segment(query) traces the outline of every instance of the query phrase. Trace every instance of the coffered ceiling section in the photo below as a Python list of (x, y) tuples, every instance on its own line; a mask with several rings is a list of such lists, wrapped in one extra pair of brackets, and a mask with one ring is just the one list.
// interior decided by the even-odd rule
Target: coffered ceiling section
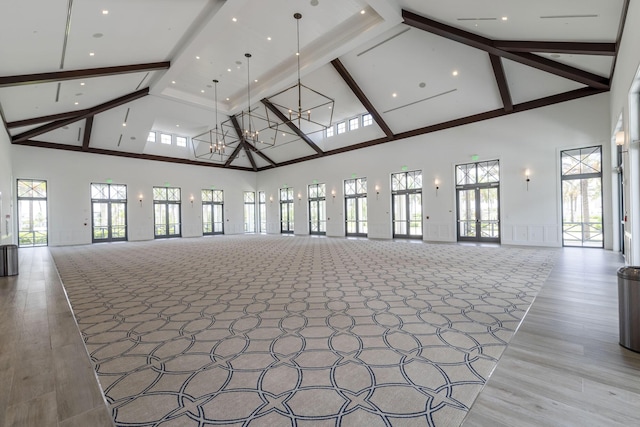
[(226, 0), (8, 0), (0, 17), (0, 106), (13, 143), (18, 144), (257, 171), (409, 137), (608, 91), (629, 0), (541, 0), (529, 3), (509, 0)]

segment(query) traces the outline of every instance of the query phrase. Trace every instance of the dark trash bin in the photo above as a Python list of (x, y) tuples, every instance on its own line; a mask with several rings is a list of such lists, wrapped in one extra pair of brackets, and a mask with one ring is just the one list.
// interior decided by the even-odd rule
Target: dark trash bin
[(636, 352), (640, 352), (640, 267), (622, 267), (617, 271), (618, 281), (619, 323), (620, 336), (619, 341), (621, 346)]
[(0, 276), (11, 276), (18, 275), (18, 245), (0, 245)]

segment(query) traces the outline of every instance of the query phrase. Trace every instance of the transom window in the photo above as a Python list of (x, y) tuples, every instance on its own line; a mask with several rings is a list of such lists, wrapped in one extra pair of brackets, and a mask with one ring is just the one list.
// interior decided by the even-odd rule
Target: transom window
[(334, 128), (333, 126), (329, 126), (326, 130), (326, 137), (330, 137), (334, 136)]
[(355, 130), (359, 128), (359, 117), (356, 117), (349, 120), (349, 130)]
[(337, 124), (337, 134), (341, 134), (346, 132), (346, 122), (341, 122)]
[(362, 126), (364, 127), (369, 126), (373, 124), (373, 119), (371, 114), (369, 113), (362, 115)]
[(456, 185), (466, 185), (482, 183), (495, 183), (499, 182), (499, 161), (490, 161), (466, 164), (456, 166)]
[(170, 145), (172, 142), (172, 136), (169, 134), (163, 134), (165, 133), (161, 134), (161, 143), (164, 144)]
[(176, 136), (176, 145), (179, 147), (186, 147), (187, 145), (187, 138), (182, 136)]

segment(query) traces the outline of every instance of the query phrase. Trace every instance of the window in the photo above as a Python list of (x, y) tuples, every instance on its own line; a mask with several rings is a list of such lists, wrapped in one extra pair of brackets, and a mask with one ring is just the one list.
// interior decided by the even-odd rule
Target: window
[(165, 133), (161, 134), (161, 143), (164, 144), (170, 145), (172, 142), (172, 136), (169, 134), (163, 134)]
[(155, 143), (156, 141), (156, 133), (152, 131), (148, 134), (147, 142), (150, 142)]
[(294, 232), (294, 193), (293, 188), (281, 188), (280, 191), (281, 233), (290, 234)]
[(127, 189), (126, 185), (104, 183), (91, 183), (91, 190), (92, 218), (92, 243), (100, 242), (123, 241), (127, 241)]
[(39, 180), (25, 180), (19, 179), (17, 183), (18, 223), (18, 243), (20, 247), (29, 246), (46, 246), (48, 242), (47, 190), (47, 182)]
[(601, 146), (562, 151), (561, 155), (563, 232), (563, 246), (594, 247), (603, 248), (603, 212), (602, 189), (602, 161)]
[(176, 136), (176, 145), (179, 147), (186, 147), (187, 145), (187, 138), (182, 136)]
[(164, 187), (153, 187), (154, 219), (154, 237), (158, 238), (181, 237), (181, 192), (180, 188)]
[(202, 212), (203, 234), (204, 235), (224, 234), (223, 194), (222, 190), (204, 189), (201, 191), (202, 203)]
[(325, 184), (313, 184), (308, 186), (309, 208), (309, 232), (313, 235), (326, 235), (326, 188)]
[(334, 136), (334, 128), (333, 126), (329, 126), (326, 130), (326, 137), (328, 138)]
[(414, 171), (410, 172), (403, 172), (391, 174), (392, 192), (393, 238), (422, 238), (422, 175), (421, 171)]
[(346, 132), (346, 122), (341, 122), (337, 124), (337, 134), (341, 134)]
[(244, 233), (255, 233), (255, 196), (255, 192), (245, 192), (243, 197), (244, 201)]
[(362, 126), (364, 127), (369, 126), (373, 124), (373, 119), (371, 114), (367, 113), (362, 116)]
[(355, 179), (345, 180), (344, 184), (345, 204), (346, 232), (347, 236), (366, 236), (368, 231), (367, 222), (367, 183), (366, 178), (357, 178)]
[(357, 117), (349, 120), (349, 130), (355, 130), (359, 128), (359, 117)]
[(458, 165), (456, 167), (457, 218), (457, 235), (459, 241), (493, 242), (500, 243), (500, 226), (499, 201), (500, 169), (499, 160), (489, 161)]
[(258, 193), (259, 197), (259, 233), (266, 233), (267, 229), (266, 212), (266, 196), (264, 191), (261, 191)]

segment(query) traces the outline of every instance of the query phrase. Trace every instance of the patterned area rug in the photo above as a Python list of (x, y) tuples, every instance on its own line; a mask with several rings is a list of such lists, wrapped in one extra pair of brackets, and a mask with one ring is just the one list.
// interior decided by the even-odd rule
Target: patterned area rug
[(459, 426), (548, 275), (556, 255), (556, 250), (470, 246), (329, 238), (242, 235), (55, 248), (50, 248), (117, 426)]

